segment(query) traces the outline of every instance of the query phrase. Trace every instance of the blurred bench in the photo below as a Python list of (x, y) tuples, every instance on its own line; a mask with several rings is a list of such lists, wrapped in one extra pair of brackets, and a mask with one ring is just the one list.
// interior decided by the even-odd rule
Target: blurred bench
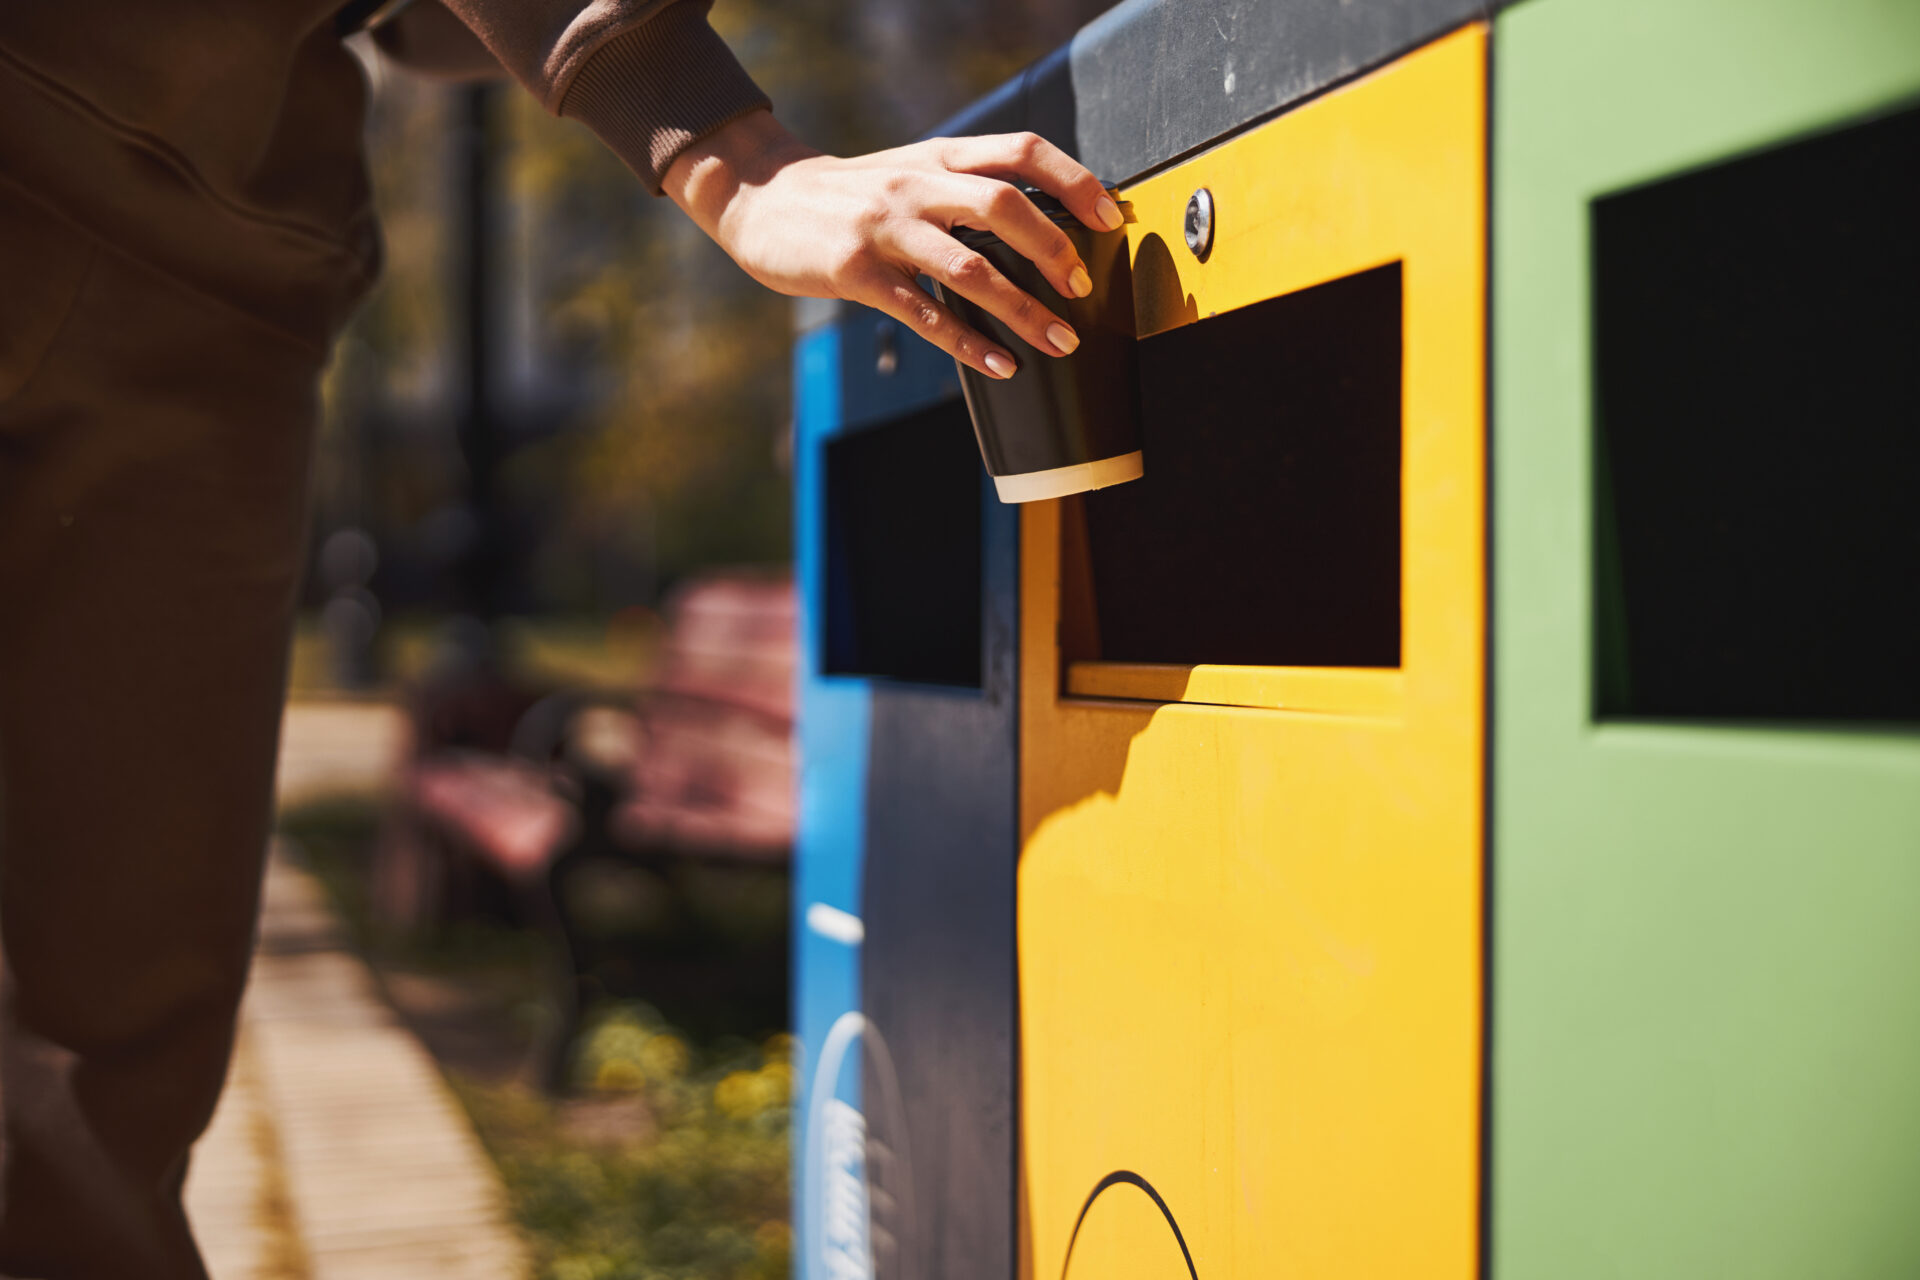
[(647, 686), (631, 696), (560, 692), (535, 702), (521, 714), (503, 751), (425, 744), (408, 767), (398, 806), (403, 838), (386, 842), (385, 866), (376, 873), (376, 909), (388, 924), (426, 924), (461, 896), (460, 881), (477, 871), (504, 886), (523, 919), (553, 936), (561, 965), (553, 995), (559, 1022), (541, 1064), (547, 1086), (563, 1089), (584, 1005), (593, 947), (568, 886), (582, 866), (602, 858), (655, 867), (688, 860), (783, 866), (789, 861), (795, 815), (792, 734), (796, 612), (791, 580), (727, 573), (690, 582), (668, 602), (666, 634)]

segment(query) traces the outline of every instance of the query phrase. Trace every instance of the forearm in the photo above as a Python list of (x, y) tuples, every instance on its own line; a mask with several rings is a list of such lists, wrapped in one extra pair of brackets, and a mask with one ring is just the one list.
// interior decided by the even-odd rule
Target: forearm
[(665, 172), (664, 191), (758, 281), (787, 294), (844, 298), (881, 309), (964, 362), (996, 377), (1010, 377), (1018, 366), (1013, 354), (991, 343), (929, 295), (918, 280), (923, 274), (996, 314), (1037, 351), (1060, 356), (1074, 351), (1079, 337), (1043, 300), (1021, 291), (981, 255), (952, 236), (957, 226), (988, 230), (1037, 265), (1060, 297), (1085, 297), (1092, 285), (1070, 239), (1017, 186), (1027, 182), (1055, 194), (1087, 225), (1110, 231), (1122, 222), (1118, 208), (1093, 176), (1056, 147), (1030, 134), (932, 140), (863, 157), (825, 156), (795, 138), (767, 113), (759, 111), (732, 122), (686, 148)]
[(1018, 187), (1027, 183), (1053, 194), (1086, 225), (1110, 232), (1121, 225), (1121, 212), (1096, 178), (1059, 148), (1031, 134), (931, 140), (859, 158), (825, 156), (794, 137), (771, 114), (768, 103), (706, 21), (707, 0), (443, 0), (517, 76), (555, 112), (584, 120), (654, 191), (666, 193), (756, 280), (787, 294), (846, 298), (879, 308), (962, 361), (996, 377), (1012, 377), (1018, 361), (942, 307), (919, 283), (923, 274), (996, 315), (1035, 350), (1054, 355), (1071, 354), (1080, 339), (1045, 303), (1016, 287), (985, 258), (952, 237), (956, 226), (988, 230), (1035, 264), (1060, 297), (1085, 297), (1092, 285), (1071, 241)]

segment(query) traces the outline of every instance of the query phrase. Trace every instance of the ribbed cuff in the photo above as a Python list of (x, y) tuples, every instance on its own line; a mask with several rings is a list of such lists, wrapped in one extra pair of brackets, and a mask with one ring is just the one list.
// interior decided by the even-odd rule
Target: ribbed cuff
[(558, 114), (584, 122), (658, 195), (666, 172), (683, 150), (728, 123), (771, 104), (706, 20), (711, 0), (679, 0), (639, 25), (608, 40), (589, 57), (566, 91)]

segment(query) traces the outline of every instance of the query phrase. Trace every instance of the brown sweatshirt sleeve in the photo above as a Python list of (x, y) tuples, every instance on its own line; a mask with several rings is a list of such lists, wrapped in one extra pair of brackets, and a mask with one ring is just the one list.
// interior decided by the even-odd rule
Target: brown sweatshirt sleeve
[(442, 79), (466, 81), (504, 77), (504, 69), (478, 36), (438, 0), (416, 0), (396, 18), (371, 30), (371, 39), (386, 57), (410, 71)]
[(443, 0), (550, 112), (585, 122), (657, 195), (667, 170), (683, 149), (733, 120), (771, 105), (706, 20), (713, 0)]

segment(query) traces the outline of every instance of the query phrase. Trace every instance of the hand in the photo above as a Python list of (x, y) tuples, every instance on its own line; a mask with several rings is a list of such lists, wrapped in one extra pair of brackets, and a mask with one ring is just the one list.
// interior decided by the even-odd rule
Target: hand
[(1057, 197), (1087, 226), (1106, 231), (1122, 225), (1121, 211), (1092, 174), (1058, 148), (1031, 134), (931, 140), (862, 157), (836, 158), (813, 151), (762, 110), (734, 122), (682, 153), (666, 173), (665, 191), (754, 278), (785, 294), (844, 298), (888, 313), (964, 363), (992, 377), (1011, 377), (1018, 365), (1013, 356), (962, 322), (918, 285), (922, 273), (990, 312), (1042, 353), (1065, 355), (1079, 344), (1070, 326), (950, 233), (955, 226), (989, 230), (1032, 261), (1062, 297), (1086, 297), (1092, 282), (1070, 240), (1014, 184), (1033, 185)]

